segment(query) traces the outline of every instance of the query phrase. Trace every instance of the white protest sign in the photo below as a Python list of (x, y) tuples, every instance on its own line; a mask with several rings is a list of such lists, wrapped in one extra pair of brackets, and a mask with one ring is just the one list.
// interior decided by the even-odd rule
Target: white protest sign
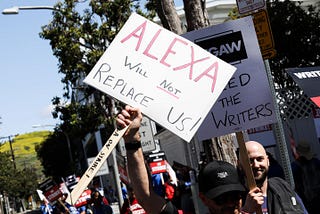
[(189, 39), (215, 55), (237, 67), (237, 71), (231, 79), (213, 107), (212, 108), (199, 129), (197, 135), (200, 140), (208, 139), (230, 133), (270, 124), (276, 122), (275, 112), (271, 93), (263, 60), (260, 52), (258, 43), (252, 18), (249, 16), (244, 18), (227, 22), (207, 28), (185, 34), (183, 36)]
[(139, 107), (145, 115), (185, 140), (189, 142), (196, 132), (207, 114), (234, 73), (236, 68), (214, 56), (188, 40), (169, 31), (137, 14), (132, 14), (121, 30), (86, 78), (84, 82), (106, 93), (123, 102), (132, 106)]

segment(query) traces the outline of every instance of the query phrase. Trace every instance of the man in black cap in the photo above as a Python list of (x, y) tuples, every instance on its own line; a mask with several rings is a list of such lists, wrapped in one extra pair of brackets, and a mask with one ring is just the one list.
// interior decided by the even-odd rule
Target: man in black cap
[[(139, 202), (148, 213), (157, 214), (176, 214), (181, 213), (174, 207), (172, 203), (167, 201), (162, 197), (156, 194), (152, 188), (148, 177), (148, 173), (145, 165), (143, 153), (141, 147), (139, 130), (142, 117), (141, 111), (138, 109), (127, 105), (118, 116), (117, 119), (117, 124), (119, 128), (129, 127), (125, 134), (123, 135), (127, 156), (129, 177), (137, 198)], [(235, 167), (227, 162), (219, 161), (215, 161), (210, 163), (199, 172), (199, 196), (211, 214), (219, 214), (230, 213), (235, 214), (239, 213), (242, 205), (242, 194), (245, 190), (241, 184)]]

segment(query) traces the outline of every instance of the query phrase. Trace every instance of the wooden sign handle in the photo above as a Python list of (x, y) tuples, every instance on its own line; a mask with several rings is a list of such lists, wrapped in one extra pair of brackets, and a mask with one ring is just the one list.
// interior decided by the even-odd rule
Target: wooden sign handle
[[(239, 147), (239, 154), (241, 157), (242, 161), (242, 165), (243, 169), (245, 172), (247, 180), (248, 188), (251, 190), (255, 188), (256, 186), (256, 182), (255, 182), (251, 166), (247, 151), (244, 140), (243, 133), (241, 132), (236, 132), (236, 136)], [(255, 210), (257, 214), (262, 214), (262, 209)]]
[(126, 127), (120, 130), (116, 129), (110, 137), (106, 142), (92, 163), (88, 168), (72, 191), (70, 195), (69, 193), (67, 200), (66, 198), (67, 203), (71, 204), (75, 204), (78, 199), (83, 192), (87, 187), (90, 182), (101, 167), (105, 161), (122, 137), (128, 128), (130, 126), (126, 126)]

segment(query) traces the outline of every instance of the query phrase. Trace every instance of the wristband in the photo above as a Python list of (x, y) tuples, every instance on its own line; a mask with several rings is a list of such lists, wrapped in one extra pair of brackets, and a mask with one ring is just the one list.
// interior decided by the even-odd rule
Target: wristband
[(126, 150), (139, 150), (137, 149), (141, 148), (141, 142), (139, 141), (131, 141), (133, 142), (129, 142), (125, 143), (125, 146)]

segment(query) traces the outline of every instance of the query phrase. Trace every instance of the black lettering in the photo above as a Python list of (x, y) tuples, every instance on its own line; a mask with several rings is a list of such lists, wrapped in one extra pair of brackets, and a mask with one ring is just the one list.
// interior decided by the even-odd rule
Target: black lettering
[(239, 77), (240, 81), (240, 85), (243, 86), (247, 85), (250, 81), (251, 78), (249, 74), (245, 73), (241, 74)]

